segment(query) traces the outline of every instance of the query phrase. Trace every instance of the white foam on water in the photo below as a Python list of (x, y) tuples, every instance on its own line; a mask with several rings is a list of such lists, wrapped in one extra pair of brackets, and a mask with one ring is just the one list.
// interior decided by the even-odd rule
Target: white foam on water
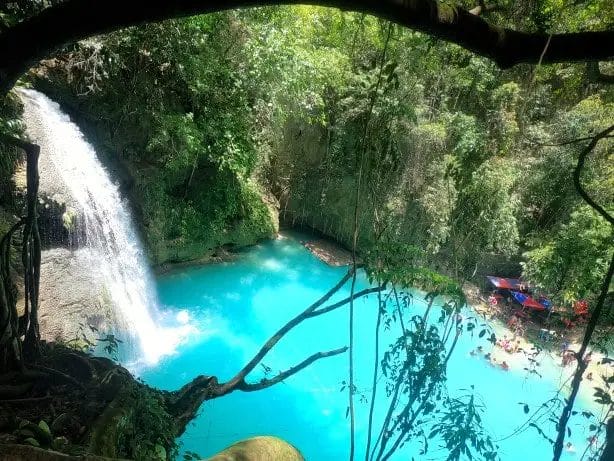
[(182, 310), (177, 313), (176, 318), (179, 323), (184, 324), (188, 324), (190, 320), (190, 316), (187, 310)]

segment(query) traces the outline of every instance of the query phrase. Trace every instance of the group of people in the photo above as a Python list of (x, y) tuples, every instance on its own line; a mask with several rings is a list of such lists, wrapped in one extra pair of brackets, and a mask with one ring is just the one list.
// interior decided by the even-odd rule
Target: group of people
[(523, 336), (525, 332), (525, 327), (522, 321), (523, 320), (516, 315), (514, 313), (509, 319), (507, 323), (507, 325), (511, 330), (514, 335), (514, 338), (518, 336)]
[[(490, 352), (485, 354), (484, 353), (484, 358), (489, 361), (492, 366), (497, 366), (504, 370), (504, 371), (508, 371), (510, 368), (509, 364), (505, 360), (498, 362), (496, 358)], [(470, 351), (470, 356), (482, 355), (483, 351), (483, 346), (476, 346), (478, 347)]]
[[(587, 437), (587, 441), (591, 449), (595, 449), (597, 447), (598, 443), (598, 437), (595, 435), (594, 435)], [(571, 442), (567, 442), (565, 446), (565, 450), (570, 453), (574, 453), (576, 452), (576, 448), (575, 447)]]
[(506, 334), (502, 340), (497, 340), (496, 345), (504, 350), (509, 353), (516, 353), (520, 348), (520, 340), (516, 338), (516, 334), (512, 339), (508, 339)]
[[(567, 340), (563, 340), (560, 354), (562, 358), (562, 366), (565, 367), (572, 363), (572, 362), (578, 358), (575, 351), (569, 349), (569, 343)], [(590, 351), (584, 356), (583, 360), (587, 367), (589, 365), (592, 359), (592, 351)], [(587, 374), (587, 379), (592, 380), (592, 373)]]

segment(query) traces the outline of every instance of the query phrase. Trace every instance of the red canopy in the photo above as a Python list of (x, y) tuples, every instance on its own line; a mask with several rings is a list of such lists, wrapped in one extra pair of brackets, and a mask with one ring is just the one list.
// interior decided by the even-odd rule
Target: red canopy
[(519, 279), (514, 279), (504, 278), (492, 276), (487, 276), (487, 278), (491, 284), (497, 288), (501, 289), (516, 290), (521, 290), (521, 284)]

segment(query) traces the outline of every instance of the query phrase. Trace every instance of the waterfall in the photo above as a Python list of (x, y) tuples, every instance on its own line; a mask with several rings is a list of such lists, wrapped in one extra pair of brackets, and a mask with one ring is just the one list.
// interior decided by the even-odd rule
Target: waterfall
[[(139, 358), (153, 364), (174, 346), (170, 330), (159, 327), (154, 319), (158, 314), (158, 303), (154, 284), (128, 206), (122, 198), (120, 192), (99, 160), (92, 145), (87, 142), (76, 124), (60, 109), (59, 105), (35, 90), (18, 90), (24, 104), (24, 118), (27, 133), (32, 140), (41, 146), (41, 186), (46, 185), (47, 190), (62, 190), (70, 199), (77, 212), (78, 240), (77, 245), (87, 250), (89, 264), (82, 269), (101, 276), (119, 322), (117, 337), (137, 345)], [(50, 176), (46, 176), (45, 163), (51, 166)]]

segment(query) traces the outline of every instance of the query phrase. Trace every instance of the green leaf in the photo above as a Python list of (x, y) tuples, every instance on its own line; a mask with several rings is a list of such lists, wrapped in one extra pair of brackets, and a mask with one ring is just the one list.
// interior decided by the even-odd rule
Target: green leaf
[(41, 447), (40, 446), (39, 442), (35, 439), (31, 437), (24, 439), (24, 443), (26, 443), (33, 446), (37, 447)]
[(41, 420), (38, 425), (38, 427), (51, 437), (51, 432), (49, 427), (47, 423), (43, 420)]

